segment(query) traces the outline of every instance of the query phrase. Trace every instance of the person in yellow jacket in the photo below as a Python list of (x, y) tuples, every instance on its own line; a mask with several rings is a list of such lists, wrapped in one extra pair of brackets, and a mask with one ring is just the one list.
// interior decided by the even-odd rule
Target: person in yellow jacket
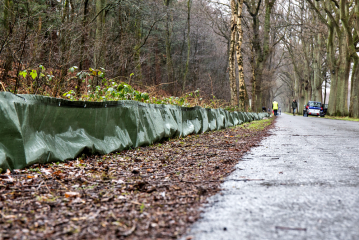
[(274, 116), (277, 116), (277, 112), (279, 107), (278, 102), (274, 101), (273, 100), (272, 107), (272, 108), (274, 112)]

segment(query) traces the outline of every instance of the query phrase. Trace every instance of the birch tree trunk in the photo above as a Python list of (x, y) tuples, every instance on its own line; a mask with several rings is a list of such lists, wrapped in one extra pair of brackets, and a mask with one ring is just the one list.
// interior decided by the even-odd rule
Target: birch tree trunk
[(231, 101), (231, 105), (234, 106), (238, 106), (237, 91), (236, 77), (235, 70), (235, 48), (236, 34), (237, 26), (236, 28), (237, 19), (236, 19), (238, 14), (237, 11), (237, 5), (235, 0), (231, 0), (231, 36), (230, 40), (229, 57), (229, 77), (230, 85)]
[(238, 38), (236, 42), (236, 48), (237, 62), (239, 78), (239, 108), (243, 111), (248, 108), (248, 103), (246, 102), (246, 98), (247, 92), (245, 83), (244, 79), (243, 64), (243, 58), (241, 50), (242, 50), (243, 37), (242, 22), (242, 20), (243, 0), (239, 0), (237, 7), (237, 21), (236, 25), (237, 33), (236, 35)]

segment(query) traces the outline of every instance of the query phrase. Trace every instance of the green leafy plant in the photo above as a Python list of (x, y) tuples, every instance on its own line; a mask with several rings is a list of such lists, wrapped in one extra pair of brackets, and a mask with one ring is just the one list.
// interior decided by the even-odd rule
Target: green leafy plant
[(98, 69), (89, 68), (88, 71), (83, 70), (76, 73), (78, 67), (74, 66), (69, 69), (69, 73), (75, 73), (77, 74), (69, 79), (79, 79), (85, 82), (88, 78), (88, 84), (86, 87), (86, 92), (80, 95), (72, 89), (62, 94), (64, 97), (72, 101), (95, 101), (93, 102), (109, 101), (132, 100), (146, 103), (157, 104), (166, 104), (186, 107), (201, 106), (205, 108), (216, 108), (220, 107), (230, 111), (238, 111), (238, 107), (229, 106), (229, 104), (222, 100), (216, 99), (216, 97), (212, 95), (212, 99), (206, 100), (202, 98), (199, 89), (189, 92), (179, 97), (169, 96), (171, 97), (166, 97), (150, 96), (148, 93), (135, 90), (129, 83), (134, 75), (134, 73), (131, 73), (128, 78), (128, 83), (122, 82), (117, 82), (113, 79), (106, 79), (105, 74), (106, 70), (102, 68)]

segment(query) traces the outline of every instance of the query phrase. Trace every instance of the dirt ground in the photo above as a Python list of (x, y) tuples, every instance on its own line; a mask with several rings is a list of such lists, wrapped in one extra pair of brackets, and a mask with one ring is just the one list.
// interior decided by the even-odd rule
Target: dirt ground
[[(57, 163), (33, 166), (24, 170), (16, 170), (0, 175), (0, 239), (162, 239), (179, 238), (193, 222), (199, 218), (201, 205), (206, 202), (207, 198), (220, 191), (220, 185), (228, 174), (232, 172), (235, 165), (241, 160), (241, 156), (268, 135), (268, 130), (273, 126), (273, 118), (249, 123), (233, 128), (180, 138), (173, 139), (150, 146), (99, 156), (85, 156), (63, 163)], [(243, 181), (252, 181), (243, 177)]]

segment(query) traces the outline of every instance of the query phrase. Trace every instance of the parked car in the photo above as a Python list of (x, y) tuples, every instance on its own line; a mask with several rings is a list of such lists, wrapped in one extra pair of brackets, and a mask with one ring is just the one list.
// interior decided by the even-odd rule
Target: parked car
[(305, 106), (304, 104), (303, 116), (308, 117), (309, 115), (313, 116), (324, 117), (325, 115), (321, 102), (313, 101), (308, 101), (308, 102)]

